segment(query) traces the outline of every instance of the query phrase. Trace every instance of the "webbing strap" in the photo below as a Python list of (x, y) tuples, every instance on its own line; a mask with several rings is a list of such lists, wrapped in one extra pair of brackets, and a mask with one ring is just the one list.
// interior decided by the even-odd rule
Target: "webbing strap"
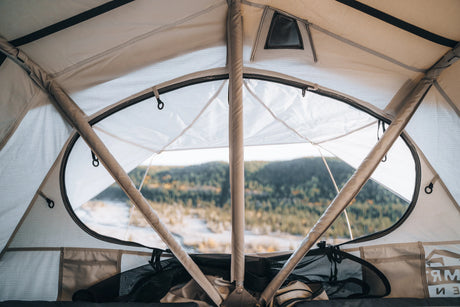
[(70, 27), (85, 21), (119, 7), (135, 0), (114, 0), (81, 13), (61, 21), (36, 31), (29, 34), (13, 40), (9, 41), (9, 43), (16, 47), (27, 44)]
[(430, 41), (447, 47), (454, 48), (458, 42), (441, 36), (423, 29), (379, 10), (355, 0), (336, 0), (336, 1), (360, 11), (392, 25), (406, 31), (425, 39)]
[[(56, 23), (16, 39), (9, 41), (10, 44), (16, 47), (24, 45), (32, 42), (55, 33), (85, 21), (119, 7), (135, 0), (114, 0), (101, 5), (71, 17)], [(6, 56), (0, 53), (0, 67), (6, 58)]]

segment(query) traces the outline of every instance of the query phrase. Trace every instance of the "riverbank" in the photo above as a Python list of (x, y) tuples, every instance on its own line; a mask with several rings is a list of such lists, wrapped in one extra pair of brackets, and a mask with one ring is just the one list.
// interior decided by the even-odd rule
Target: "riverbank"
[[(210, 214), (203, 208), (186, 208), (178, 204), (172, 205), (152, 203), (152, 206), (166, 226), (171, 232), (179, 243), (189, 252), (210, 253), (231, 253), (231, 225), (225, 218), (221, 220), (215, 217), (202, 218)], [(137, 209), (125, 203), (107, 200), (89, 201), (74, 211), (89, 228), (101, 234), (123, 240), (137, 242), (151, 247), (166, 248), (165, 245), (145, 220)], [(303, 237), (299, 235), (261, 231), (257, 232), (246, 230), (245, 235), (245, 253), (256, 253), (292, 250), (299, 245)]]

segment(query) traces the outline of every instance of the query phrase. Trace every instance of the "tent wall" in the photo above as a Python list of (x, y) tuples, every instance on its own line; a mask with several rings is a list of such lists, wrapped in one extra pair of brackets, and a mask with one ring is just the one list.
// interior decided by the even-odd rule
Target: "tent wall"
[[(0, 239), (0, 247), (3, 249), (20, 219), (57, 157), (61, 148), (69, 134), (70, 130), (57, 111), (50, 104), (30, 110), (16, 130), (15, 134), (11, 137), (0, 153), (0, 161), (2, 161), (2, 175), (0, 179), (0, 185), (2, 192), (2, 207), (0, 211), (0, 224), (2, 228)], [(42, 99), (46, 101), (46, 95), (40, 93)]]
[[(423, 103), (411, 122), (408, 126), (407, 130), (424, 153), (445, 183), (450, 192), (458, 202), (460, 198), (460, 189), (457, 176), (460, 172), (460, 163), (458, 163), (458, 153), (460, 150), (460, 113), (455, 110), (458, 106), (449, 104), (449, 100), (452, 94), (456, 95), (456, 90), (453, 90), (451, 82), (445, 83), (445, 78), (441, 78), (445, 74), (452, 74), (451, 70), (460, 74), (460, 62), (457, 62), (442, 74), (440, 79), (444, 81), (445, 91), (442, 85), (434, 86), (427, 95)], [(441, 93), (445, 93), (445, 96)]]
[(0, 280), (0, 296), (2, 300), (44, 300), (51, 301), (58, 300), (69, 301), (75, 291), (86, 288), (115, 274), (146, 264), (150, 257), (150, 253), (129, 251), (117, 249), (67, 248), (46, 249), (42, 248), (32, 249), (12, 249), (5, 253), (0, 264), (1, 273), (11, 277)]
[[(401, 98), (452, 46), (436, 42), (336, 1), (328, 0), (289, 1), (275, 0), (243, 0), (242, 4), (243, 28), (243, 73), (263, 72), (265, 76), (302, 84), (301, 89), (258, 80), (244, 80), (244, 123), (247, 128), (246, 145), (312, 141), (333, 152), (353, 166), (359, 165), (362, 156), (353, 149), (341, 150), (354, 139), (371, 139), (375, 129), (374, 119), (353, 117), (355, 126), (322, 125), (318, 113), (306, 118), (300, 102), (303, 88), (312, 105), (325, 106), (328, 99), (307, 92), (328, 89), (389, 122), (401, 107)], [(54, 107), (47, 93), (41, 90), (17, 64), (0, 55), (0, 299), (45, 300), (68, 299), (71, 292), (117, 272), (145, 263), (148, 250), (140, 246), (128, 246), (116, 241), (109, 242), (91, 236), (76, 224), (65, 208), (60, 182), (60, 173), (64, 151), (74, 133)], [(228, 3), (224, 0), (178, 0), (136, 0), (22, 45), (20, 49), (48, 72), (84, 112), (88, 120), (115, 106), (131, 95), (156, 91), (155, 86), (187, 80), (189, 75), (208, 77), (207, 70), (228, 75), (226, 26)], [(395, 229), (371, 240), (354, 242), (342, 246), (370, 261), (387, 274), (394, 286), (393, 296), (454, 296), (458, 274), (439, 267), (433, 259), (440, 258), (445, 267), (454, 268), (460, 251), (460, 194), (458, 153), (460, 148), (460, 61), (442, 71), (404, 132), (420, 158), (420, 187), (412, 177), (418, 192), (414, 208)], [(162, 94), (167, 109), (153, 118), (144, 110), (157, 111), (154, 97), (130, 109), (136, 115), (125, 122), (126, 130), (117, 125), (127, 119), (120, 113), (93, 126), (127, 171), (155, 151), (228, 146), (228, 116), (227, 80), (217, 80)], [(110, 1), (0, 0), (0, 35), (11, 41), (87, 11)], [(453, 42), (460, 42), (460, 3), (455, 0), (434, 1), (426, 0), (385, 1), (359, 0), (361, 2)], [(286, 52), (264, 49), (265, 36), (275, 10), (294, 18), (301, 29), (304, 50)], [(99, 181), (90, 192), (78, 176), (66, 178), (73, 188), (70, 197), (80, 205), (113, 181), (99, 170), (92, 169), (90, 149), (79, 140), (76, 145), (79, 156), (69, 158), (70, 171), (99, 176)], [(395, 180), (389, 187), (409, 200), (414, 183), (407, 189), (403, 180)], [(375, 178), (385, 180), (386, 168), (403, 168), (404, 160), (396, 159), (376, 170)], [(69, 277), (70, 284), (63, 285), (65, 272), (78, 272), (68, 266), (71, 262), (87, 268), (81, 277)], [(108, 265), (107, 274), (88, 268), (88, 264), (102, 259)], [(389, 153), (390, 158), (402, 152), (410, 156), (409, 150), (400, 141)], [(40, 191), (55, 202), (54, 209), (48, 206)], [(158, 131), (149, 126), (154, 120), (165, 129)], [(303, 122), (308, 123), (295, 132), (290, 127)], [(434, 189), (430, 195), (424, 191), (431, 182)], [(345, 112), (342, 108), (332, 108), (328, 111)], [(71, 284), (76, 279), (86, 280), (81, 284)], [(315, 135), (314, 127), (325, 128)], [(183, 141), (182, 134), (193, 141)]]
[[(460, 218), (460, 208), (449, 193), (441, 179), (433, 180), (436, 176), (423, 154), (419, 150), (419, 156), (421, 159), (421, 178), (416, 205), (401, 225), (393, 231), (378, 239), (358, 244), (361, 245), (374, 245), (397, 244), (407, 242), (416, 242), (457, 241), (460, 237), (460, 230), (456, 221)], [(434, 183), (432, 194), (427, 194), (424, 190), (432, 182)], [(347, 248), (357, 247), (351, 243), (343, 246)]]

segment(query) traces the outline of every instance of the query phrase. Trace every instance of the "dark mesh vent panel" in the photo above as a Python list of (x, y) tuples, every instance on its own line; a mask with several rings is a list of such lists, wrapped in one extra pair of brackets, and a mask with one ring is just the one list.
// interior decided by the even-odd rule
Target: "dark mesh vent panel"
[(299, 29), (296, 20), (290, 17), (281, 14), (277, 12), (275, 12), (272, 19), (270, 27), (265, 46), (265, 49), (303, 49), (303, 44)]

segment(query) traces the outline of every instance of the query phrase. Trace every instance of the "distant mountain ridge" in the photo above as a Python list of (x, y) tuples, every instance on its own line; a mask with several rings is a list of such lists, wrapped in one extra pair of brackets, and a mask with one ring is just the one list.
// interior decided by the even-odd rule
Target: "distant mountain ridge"
[[(312, 226), (336, 195), (336, 191), (321, 157), (312, 157), (285, 161), (268, 162), (262, 161), (245, 162), (245, 191), (246, 225), (250, 228), (264, 227), (273, 231), (280, 231), (295, 234), (303, 234), (307, 228)], [(150, 167), (141, 191), (146, 199), (155, 203), (180, 205), (190, 208), (205, 208), (210, 212), (215, 212), (217, 221), (230, 219), (230, 187), (228, 162), (210, 162), (204, 164), (189, 166), (154, 166)], [(404, 213), (408, 207), (406, 201), (374, 182), (370, 180), (357, 196), (354, 202), (347, 210), (358, 235), (385, 229), (395, 223)], [(335, 158), (327, 158), (327, 162), (339, 187), (343, 185), (353, 173), (353, 169), (345, 163)], [(128, 200), (125, 195), (115, 183), (96, 197), (98, 199)], [(145, 165), (131, 171), (130, 175), (137, 187), (140, 185), (146, 170)], [(331, 235), (342, 237), (348, 234), (344, 222), (337, 222), (332, 226)]]
[[(285, 161), (268, 162), (264, 161), (255, 161), (245, 162), (245, 182), (246, 192), (257, 192), (249, 194), (271, 193), (276, 198), (296, 197), (304, 199), (314, 203), (333, 199), (336, 194), (332, 181), (323, 162), (320, 157), (311, 157)], [(148, 178), (144, 185), (148, 186), (153, 184), (158, 189), (162, 189), (161, 184), (182, 183), (194, 187), (213, 187), (224, 191), (229, 189), (229, 178), (228, 163), (222, 162), (209, 162), (203, 164), (183, 167), (173, 166), (169, 167), (161, 166), (152, 166), (149, 171)], [(402, 199), (373, 181), (369, 181), (358, 195), (356, 200), (362, 202), (369, 200), (381, 204), (390, 203), (406, 203)], [(345, 163), (335, 158), (327, 158), (327, 162), (340, 189), (352, 174), (354, 170)], [(136, 185), (140, 184), (146, 169), (145, 167), (138, 167), (130, 173)]]

